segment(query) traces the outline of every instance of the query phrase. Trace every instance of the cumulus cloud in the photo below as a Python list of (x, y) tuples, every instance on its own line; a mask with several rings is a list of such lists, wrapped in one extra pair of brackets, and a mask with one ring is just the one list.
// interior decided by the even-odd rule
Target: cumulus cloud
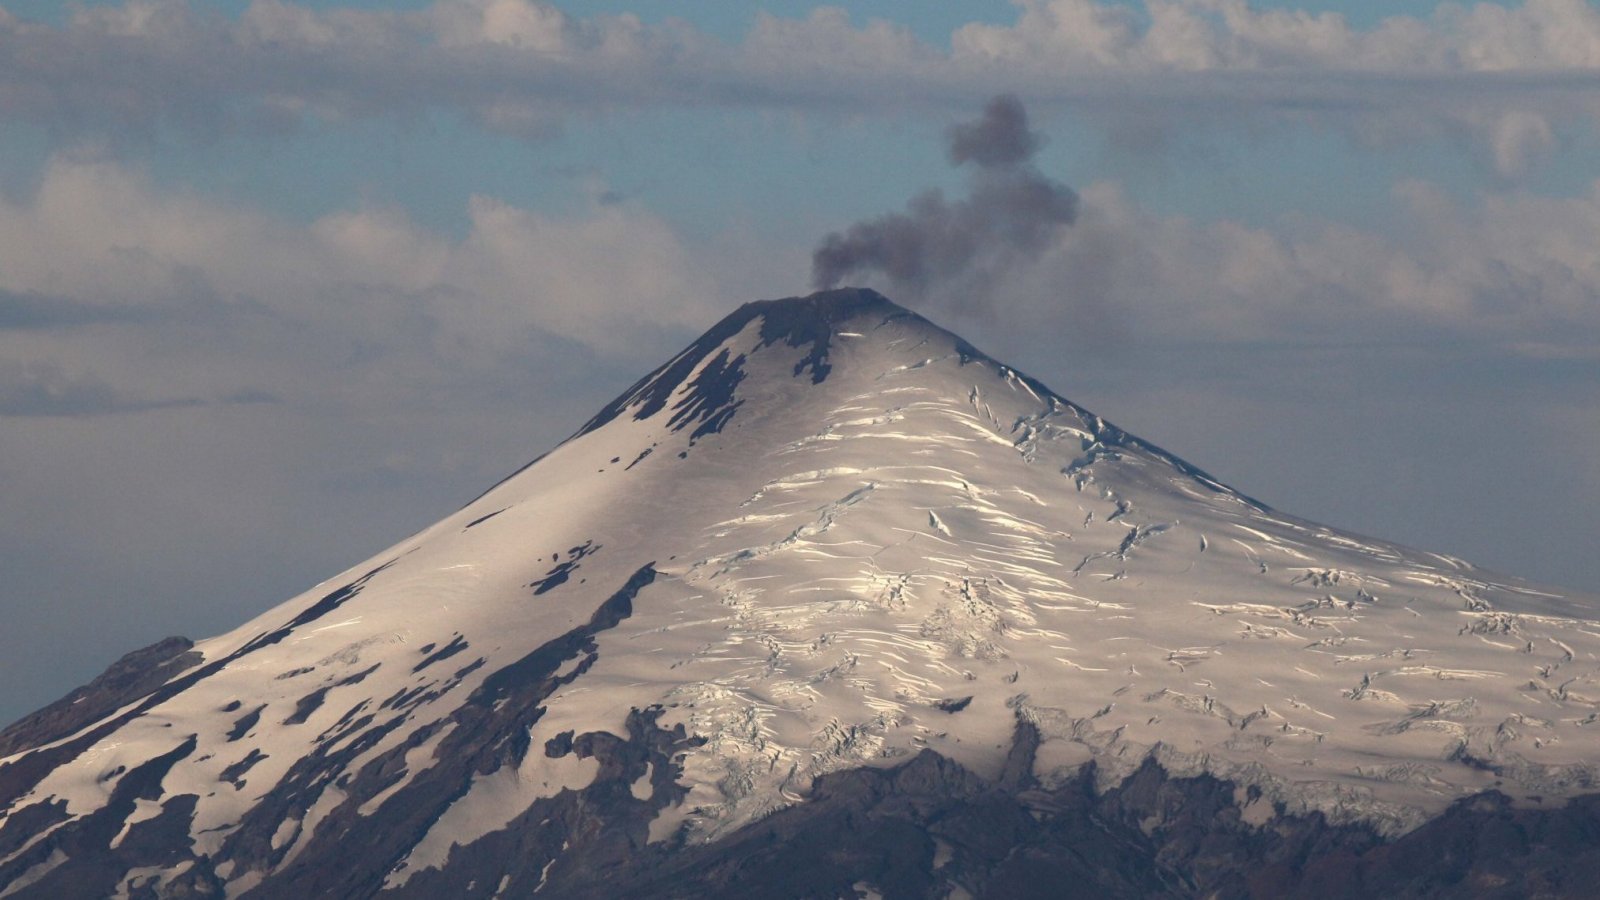
[[(544, 214), (481, 195), (469, 201), (467, 229), (459, 236), (432, 231), (393, 209), (349, 209), (300, 224), (155, 184), (121, 163), (60, 157), (48, 165), (31, 195), (0, 199), (0, 347), (13, 397), (88, 396), (82, 386), (111, 385), (133, 404), (179, 398), (225, 398), (252, 391), (288, 398), (342, 393), (350, 399), (438, 387), (442, 378), (503, 386), (502, 377), (545, 359), (564, 368), (633, 364), (701, 330), (731, 303), (774, 291), (788, 273), (775, 261), (760, 271), (736, 271), (737, 289), (723, 279), (724, 257), (772, 259), (772, 248), (747, 246), (733, 255), (688, 242), (671, 224), (633, 202), (597, 202), (571, 215)], [(1371, 340), (1409, 333), (1492, 341), (1542, 359), (1590, 355), (1600, 312), (1600, 183), (1571, 198), (1510, 189), (1464, 198), (1419, 181), (1395, 188), (1396, 225), (1381, 233), (1301, 217), (1270, 227), (1154, 214), (1132, 202), (1113, 184), (1093, 184), (1080, 195), (1040, 174), (1031, 161), (1040, 144), (1020, 103), (1004, 96), (946, 134), (949, 159), (970, 175), (970, 190), (956, 199), (930, 191), (899, 211), (843, 229), (817, 248), (813, 273), (820, 285), (867, 276), (941, 314), (981, 311), (980, 295), (1014, 310), (1000, 321), (1088, 339), (1217, 342), (1333, 336)]]
[(1074, 222), (1078, 200), (1073, 190), (1042, 175), (1029, 163), (1043, 140), (1029, 129), (1025, 109), (1015, 96), (1003, 95), (990, 100), (978, 121), (954, 125), (947, 133), (947, 154), (953, 165), (973, 164), (969, 196), (954, 202), (946, 201), (940, 191), (930, 190), (911, 200), (906, 211), (863, 221), (825, 237), (812, 256), (814, 287), (829, 288), (848, 278), (883, 275), (891, 289), (920, 295), (936, 281), (947, 291), (960, 286), (968, 296), (983, 296), (981, 285), (997, 276), (999, 271), (1032, 258), (1045, 249), (1056, 232)]
[(1030, 97), (1065, 100), (1114, 120), (1197, 114), (1211, 118), (1262, 115), (1310, 120), (1347, 128), (1367, 142), (1471, 134), (1500, 175), (1519, 176), (1555, 145), (1557, 123), (1600, 120), (1600, 10), (1582, 0), (1531, 0), (1519, 6), (1441, 3), (1429, 17), (1391, 16), (1366, 29), (1353, 28), (1340, 13), (1254, 8), (1244, 0), (1146, 0), (1142, 10), (1087, 0), (1017, 0), (1019, 19), (1011, 25), (968, 24), (952, 34), (952, 59), (975, 71), (1006, 71), (1019, 83), (1030, 84)]
[[(961, 316), (1005, 331), (1008, 323), (1026, 323), (1008, 341), (1067, 340), (1080, 346), (1113, 347), (1133, 342), (1195, 345), (1315, 340), (1366, 342), (1458, 340), (1493, 343), (1501, 352), (1540, 358), (1593, 358), (1591, 345), (1600, 331), (1600, 252), (1582, 237), (1600, 232), (1600, 182), (1576, 197), (1553, 197), (1520, 190), (1486, 192), (1467, 199), (1420, 180), (1395, 185), (1390, 231), (1369, 231), (1299, 215), (1270, 227), (1154, 214), (1130, 202), (1116, 183), (1093, 184), (1082, 196), (1040, 174), (1030, 162), (1043, 140), (1028, 127), (1025, 108), (1014, 96), (992, 99), (981, 118), (948, 129), (946, 151), (953, 165), (971, 167), (970, 194), (953, 202), (935, 189), (913, 199), (905, 210), (862, 221), (827, 236), (813, 252), (813, 282), (827, 288), (853, 277), (873, 282), (937, 314)], [(1525, 153), (1543, 146), (1537, 127), (1508, 152)]]
[(952, 37), (956, 57), (1006, 61), (1063, 72), (1108, 69), (1197, 72), (1215, 71), (1318, 70), (1333, 72), (1422, 73), (1592, 71), (1600, 67), (1600, 11), (1581, 0), (1531, 0), (1517, 7), (1482, 2), (1468, 7), (1442, 3), (1430, 17), (1391, 16), (1364, 30), (1352, 27), (1340, 13), (1283, 9), (1256, 10), (1245, 0), (1147, 0), (1140, 9), (1088, 0), (1017, 0), (1019, 20), (1009, 25), (974, 23), (959, 28)]
[[(1033, 334), (1057, 332), (1104, 346), (1128, 340), (1194, 342), (1299, 340), (1310, 334), (1349, 340), (1389, 340), (1403, 334), (1495, 341), (1519, 353), (1567, 355), (1600, 335), (1600, 251), (1582, 237), (1600, 232), (1600, 181), (1577, 197), (1550, 197), (1527, 191), (1488, 192), (1466, 201), (1424, 181), (1401, 182), (1394, 189), (1394, 230), (1386, 234), (1300, 216), (1275, 228), (1156, 215), (1130, 202), (1115, 183), (1095, 184), (1081, 196), (1040, 173), (1031, 162), (1043, 139), (1029, 128), (1024, 107), (1014, 96), (992, 99), (979, 119), (949, 128), (946, 149), (951, 163), (971, 169), (970, 193), (952, 202), (936, 189), (914, 197), (905, 210), (862, 221), (827, 236), (812, 253), (813, 281), (819, 289), (862, 278), (933, 310), (985, 321), (996, 308), (1009, 309), (1006, 321), (1026, 323)], [(1009, 336), (1025, 343), (1032, 333)]]
[[(1370, 231), (1301, 217), (1277, 227), (1253, 227), (1225, 220), (1205, 221), (1153, 214), (1132, 203), (1115, 184), (1093, 184), (1082, 191), (1080, 218), (1027, 266), (1013, 267), (989, 285), (992, 302), (1010, 309), (993, 327), (1026, 322), (1006, 337), (1017, 342), (1065, 340), (1081, 347), (1323, 342), (1378, 345), (1401, 341), (1494, 346), (1502, 353), (1542, 358), (1593, 358), (1592, 344), (1600, 333), (1600, 251), (1582, 237), (1600, 228), (1600, 182), (1579, 197), (1557, 198), (1524, 191), (1495, 192), (1463, 201), (1427, 183), (1407, 182), (1395, 188), (1396, 217), (1393, 232)], [(935, 298), (938, 308), (960, 313), (964, 305)]]
[(689, 251), (666, 222), (634, 204), (596, 202), (579, 215), (552, 216), (516, 207), (484, 195), (469, 199), (467, 232), (459, 238), (432, 232), (391, 208), (337, 211), (302, 225), (180, 191), (158, 189), (135, 170), (111, 161), (59, 158), (49, 163), (32, 197), (0, 202), (0, 330), (74, 326), (93, 323), (203, 327), (254, 323), (261, 328), (310, 328), (314, 334), (347, 334), (361, 340), (426, 339), (429, 352), (469, 356), (507, 352), (539, 334), (556, 336), (605, 353), (624, 346), (648, 329), (693, 327), (716, 303), (714, 285), (691, 263)]
[(193, 7), (183, 0), (127, 0), (123, 5), (83, 7), (60, 28), (0, 17), (0, 115), (45, 123), (59, 130), (122, 139), (171, 127), (209, 132), (238, 127), (283, 128), (310, 117), (331, 121), (447, 110), (495, 131), (544, 134), (568, 113), (669, 106), (862, 111), (894, 104), (959, 108), (1005, 88), (1033, 101), (1072, 106), (1105, 115), (1167, 119), (1175, 114), (1305, 116), (1374, 129), (1365, 119), (1464, 126), (1481, 139), (1508, 173), (1529, 163), (1561, 122), (1600, 119), (1600, 11), (1581, 0), (1532, 0), (1517, 6), (1443, 4), (1429, 17), (1390, 16), (1369, 28), (1356, 28), (1336, 13), (1252, 9), (1244, 0), (1145, 0), (1141, 9), (1103, 0), (1018, 0), (1014, 23), (971, 23), (954, 30), (947, 45), (924, 42), (904, 27), (878, 20), (856, 25), (841, 9), (823, 8), (795, 20), (762, 14), (741, 42), (723, 43), (678, 20), (649, 25), (633, 15), (575, 16), (538, 0), (441, 0), (412, 12), (300, 5), (281, 0), (253, 0), (237, 18)]

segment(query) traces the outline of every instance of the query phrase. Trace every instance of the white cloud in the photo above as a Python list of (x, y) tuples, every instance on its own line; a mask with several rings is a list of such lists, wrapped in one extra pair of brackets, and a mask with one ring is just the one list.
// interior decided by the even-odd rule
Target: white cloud
[(935, 50), (922, 42), (906, 27), (881, 20), (873, 20), (860, 27), (852, 23), (848, 12), (840, 7), (820, 7), (802, 19), (788, 19), (762, 12), (739, 50), (738, 65), (762, 72), (793, 72), (803, 67), (833, 76), (876, 75), (890, 69), (929, 63), (939, 59)]
[(1253, 9), (1242, 0), (1145, 0), (1142, 10), (1094, 0), (1019, 0), (1015, 23), (971, 23), (954, 30), (947, 46), (923, 42), (904, 27), (875, 19), (858, 25), (839, 8), (823, 7), (798, 20), (762, 14), (744, 40), (729, 46), (677, 20), (647, 25), (634, 15), (576, 16), (535, 0), (442, 0), (412, 12), (308, 8), (280, 0), (254, 0), (236, 20), (174, 0), (129, 0), (124, 5), (83, 8), (63, 27), (29, 25), (0, 16), (0, 115), (37, 120), (70, 132), (109, 132), (114, 137), (171, 126), (208, 131), (250, 122), (279, 126), (308, 114), (332, 120), (450, 109), (495, 130), (539, 134), (566, 112), (670, 106), (872, 109), (888, 103), (966, 107), (1001, 89), (1028, 99), (1162, 119), (1201, 108), (1208, 114), (1294, 116), (1376, 128), (1368, 119), (1453, 123), (1479, 135), (1504, 173), (1513, 174), (1547, 151), (1562, 122), (1600, 119), (1600, 11), (1581, 0), (1531, 0), (1519, 6), (1443, 4), (1428, 18), (1391, 17), (1363, 30), (1334, 13)]
[(1188, 72), (1269, 70), (1393, 73), (1441, 73), (1593, 70), (1600, 66), (1600, 12), (1580, 0), (1532, 0), (1516, 8), (1481, 2), (1469, 8), (1444, 3), (1427, 19), (1393, 16), (1366, 30), (1354, 28), (1338, 13), (1280, 9), (1256, 10), (1243, 0), (1145, 0), (1143, 8), (1148, 24), (1132, 9), (1085, 0), (1018, 0), (1019, 17), (1015, 25), (968, 24), (953, 34), (954, 58), (1006, 61), (1033, 68), (1059, 72), (1176, 70)]
[(425, 312), (449, 334), (472, 337), (480, 349), (517, 340), (535, 328), (603, 350), (628, 341), (634, 327), (691, 327), (708, 311), (715, 286), (693, 266), (683, 245), (663, 220), (629, 203), (595, 204), (578, 216), (555, 217), (521, 209), (487, 197), (471, 198), (469, 232), (459, 240), (432, 233), (393, 209), (363, 209), (337, 212), (303, 226), (178, 191), (159, 190), (138, 173), (116, 163), (58, 158), (49, 165), (34, 196), (23, 201), (0, 200), (0, 271), (4, 289), (120, 304), (165, 304), (183, 293), (176, 284), (185, 277), (202, 280), (221, 302), (248, 299), (279, 315), (312, 323), (326, 314), (329, 292), (353, 287), (369, 294), (375, 324), (395, 296), (430, 296)]
[(720, 308), (713, 274), (696, 263), (666, 222), (644, 212), (617, 205), (599, 206), (577, 221), (562, 221), (478, 196), (471, 203), (472, 233), (452, 252), (443, 281), (478, 300), (480, 315), (472, 317), (473, 328), (482, 329), (485, 339), (530, 318), (541, 328), (605, 350), (619, 350), (631, 343), (631, 331), (641, 325), (694, 329)]
[[(0, 350), (19, 372), (51, 372), (51, 383), (104, 383), (152, 404), (178, 398), (214, 399), (250, 388), (289, 398), (317, 394), (331, 384), (353, 396), (385, 396), (463, 377), (491, 382), (562, 346), (600, 361), (650, 359), (706, 326), (734, 303), (797, 281), (804, 264), (735, 234), (716, 246), (685, 241), (668, 222), (636, 204), (594, 202), (574, 215), (552, 216), (482, 195), (471, 199), (463, 235), (435, 233), (393, 209), (351, 209), (303, 225), (154, 183), (119, 163), (61, 157), (50, 163), (31, 196), (0, 200)], [(1033, 262), (1021, 259), (993, 273), (983, 298), (957, 296), (945, 285), (931, 285), (924, 304), (957, 316), (1007, 309), (1000, 322), (1028, 323), (1020, 344), (1057, 331), (1083, 341), (1211, 344), (1315, 337), (1351, 341), (1455, 339), (1492, 342), (1508, 353), (1550, 359), (1588, 351), (1600, 329), (1600, 181), (1574, 198), (1511, 189), (1460, 200), (1420, 181), (1395, 187), (1396, 223), (1384, 234), (1300, 217), (1268, 228), (1153, 214), (1132, 203), (1113, 183), (1083, 189), (1077, 223), (1056, 233)]]
[(447, 46), (469, 46), (481, 43), (501, 44), (537, 53), (563, 53), (571, 49), (573, 22), (566, 14), (552, 6), (520, 0), (477, 0), (433, 8), (440, 41)]
[(1222, 345), (1250, 341), (1367, 343), (1464, 341), (1491, 344), (1507, 355), (1563, 355), (1590, 347), (1600, 334), (1600, 250), (1590, 238), (1600, 231), (1600, 181), (1578, 197), (1554, 198), (1520, 190), (1486, 194), (1469, 203), (1455, 202), (1433, 185), (1411, 182), (1396, 187), (1397, 223), (1394, 234), (1299, 219), (1273, 229), (1152, 214), (1135, 206), (1111, 183), (1084, 188), (1078, 223), (1060, 232), (1055, 245), (1034, 261), (1003, 273), (983, 299), (934, 290), (928, 299), (934, 307), (1004, 331), (1010, 323), (1025, 323), (1026, 331), (1005, 334), (1015, 342), (1066, 340), (1083, 345)]

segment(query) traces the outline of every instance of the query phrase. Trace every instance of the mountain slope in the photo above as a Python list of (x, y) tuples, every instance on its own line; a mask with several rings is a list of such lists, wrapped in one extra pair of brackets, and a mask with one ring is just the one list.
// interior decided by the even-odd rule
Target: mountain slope
[[(1600, 602), (1544, 592), (1449, 559), (1339, 532), (1277, 513), (1124, 432), (870, 291), (747, 304), (604, 409), (571, 439), (430, 528), (227, 634), (193, 644), (173, 643), (0, 735), (0, 891), (41, 896), (330, 893), (580, 894), (607, 880), (649, 879), (715, 850), (832, 815), (918, 823), (931, 797), (971, 797), (1040, 820), (1078, 809), (1129, 848), (1154, 840), (1115, 809), (1148, 775), (1228, 802), (1239, 833), (1294, 821), (1354, 853), (1471, 813), (1460, 801), (1493, 790), (1533, 816), (1595, 788), (1600, 720)], [(1105, 889), (1133, 894), (1197, 889), (1193, 867), (1121, 875), (1091, 867)], [(973, 863), (901, 892), (998, 889), (1003, 877)], [(910, 835), (875, 858), (935, 851)]]

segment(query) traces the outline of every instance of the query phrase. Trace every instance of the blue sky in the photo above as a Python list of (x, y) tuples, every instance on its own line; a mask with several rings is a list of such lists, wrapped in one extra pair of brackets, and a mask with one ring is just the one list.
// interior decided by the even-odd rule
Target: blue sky
[(808, 291), (813, 250), (825, 235), (900, 212), (930, 188), (959, 205), (983, 180), (946, 159), (946, 133), (1000, 93), (1015, 94), (1043, 143), (1026, 176), (1077, 193), (1079, 217), (1027, 253), (989, 244), (965, 272), (915, 285), (867, 267), (855, 274), (1100, 413), (1289, 513), (1466, 558), (1532, 580), (1600, 592), (1592, 537), (1600, 528), (1600, 171), (1600, 10), (1583, 0), (1467, 5), (1216, 0), (806, 4), (486, 0), (393, 3), (139, 0), (85, 4), (0, 0), (0, 373), (0, 565), (6, 566), (3, 720), (48, 701), (126, 650), (166, 635), (215, 633), (428, 523), (568, 434), (598, 406), (742, 301)]

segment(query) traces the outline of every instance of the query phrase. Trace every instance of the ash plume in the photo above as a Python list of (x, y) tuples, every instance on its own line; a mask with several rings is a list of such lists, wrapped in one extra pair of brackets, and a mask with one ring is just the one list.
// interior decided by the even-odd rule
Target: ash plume
[(1020, 101), (1014, 95), (999, 95), (988, 102), (979, 121), (952, 125), (947, 131), (948, 155), (953, 166), (971, 162), (981, 167), (994, 168), (1021, 165), (1029, 160), (1043, 144), (1041, 137), (1028, 129), (1027, 114)]
[(853, 276), (882, 275), (895, 290), (920, 295), (936, 283), (955, 282), (967, 287), (984, 285), (1006, 267), (1037, 258), (1061, 229), (1071, 225), (1077, 217), (1078, 196), (1072, 189), (1040, 173), (1031, 163), (1044, 138), (1029, 129), (1026, 111), (1016, 96), (1002, 95), (989, 100), (979, 120), (954, 125), (946, 131), (947, 154), (952, 166), (972, 165), (967, 196), (951, 202), (936, 188), (913, 197), (905, 210), (858, 222), (826, 236), (814, 251), (812, 281), (816, 289), (830, 288)]

